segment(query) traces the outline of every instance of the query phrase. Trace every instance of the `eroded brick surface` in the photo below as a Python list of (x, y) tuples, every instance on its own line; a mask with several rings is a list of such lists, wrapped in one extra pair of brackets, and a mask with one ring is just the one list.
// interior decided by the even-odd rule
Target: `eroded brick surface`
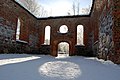
[[(68, 17), (44, 18), (40, 19), (39, 19), (35, 17), (21, 6), (13, 0), (0, 0), (0, 53), (8, 53), (13, 52), (24, 53), (30, 53), (34, 52), (38, 53), (45, 52), (49, 53), (54, 56), (57, 56), (58, 44), (61, 42), (65, 42), (69, 43), (69, 54), (71, 55), (75, 55), (80, 53), (83, 48), (85, 52), (86, 51), (87, 51), (96, 55), (100, 58), (107, 59), (109, 59), (116, 63), (120, 63), (120, 0), (94, 0), (94, 3), (92, 11), (90, 15), (91, 16), (80, 16), (74, 17), (76, 16)], [(76, 46), (77, 40), (77, 26), (79, 25), (83, 25), (84, 27), (84, 48), (80, 46)], [(51, 36), (50, 45), (42, 45), (44, 44), (45, 32), (45, 27), (50, 25), (51, 29)], [(19, 17), (21, 24), (20, 38), (21, 42), (16, 41), (16, 37), (17, 21)], [(68, 28), (68, 33), (63, 34), (59, 33), (59, 29), (61, 25), (66, 25)]]

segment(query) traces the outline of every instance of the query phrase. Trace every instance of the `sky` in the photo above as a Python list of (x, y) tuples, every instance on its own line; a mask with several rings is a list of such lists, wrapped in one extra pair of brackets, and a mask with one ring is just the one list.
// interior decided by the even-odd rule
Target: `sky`
[[(51, 16), (64, 16), (68, 15), (68, 11), (71, 15), (73, 15), (73, 11), (72, 8), (73, 0), (42, 0), (37, 0), (39, 4), (43, 6), (45, 10), (49, 11), (48, 12), (48, 15)], [(79, 8), (80, 6), (80, 14), (83, 14), (81, 12), (81, 8), (85, 8), (90, 6), (89, 5), (91, 6), (92, 4), (92, 0), (79, 0), (80, 5)], [(76, 1), (78, 0), (75, 0), (74, 1)]]
[[(91, 7), (92, 3), (93, 0), (36, 0), (37, 3), (42, 6), (47, 13), (47, 16), (41, 16), (43, 17), (58, 16), (67, 16), (69, 12), (70, 15), (74, 15), (73, 11), (72, 7), (73, 9), (73, 1), (76, 5), (77, 8), (77, 2), (79, 2), (79, 9), (80, 7), (79, 11), (79, 15), (80, 15), (84, 14), (82, 12), (82, 8), (87, 8)], [(23, 0), (15, 0), (18, 2), (21, 4), (23, 3), (19, 2)]]

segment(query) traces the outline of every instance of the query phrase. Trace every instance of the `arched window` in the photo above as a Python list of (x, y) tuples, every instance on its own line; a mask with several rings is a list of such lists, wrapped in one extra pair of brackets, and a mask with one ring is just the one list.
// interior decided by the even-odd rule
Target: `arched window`
[(19, 17), (17, 23), (16, 36), (16, 40), (19, 40), (20, 36), (20, 29), (21, 23)]
[(62, 33), (67, 33), (68, 31), (68, 27), (66, 25), (62, 25), (59, 29), (59, 32)]
[(77, 28), (77, 45), (84, 45), (83, 42), (83, 36), (84, 30), (83, 25), (78, 25)]
[(45, 37), (44, 44), (49, 45), (50, 45), (50, 29), (51, 27), (50, 26), (46, 26), (45, 29)]

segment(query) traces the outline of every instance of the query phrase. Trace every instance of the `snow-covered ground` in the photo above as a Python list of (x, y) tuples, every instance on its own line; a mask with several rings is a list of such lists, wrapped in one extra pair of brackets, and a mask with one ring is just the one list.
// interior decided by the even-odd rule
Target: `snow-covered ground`
[(66, 55), (65, 56), (55, 57), (57, 58), (47, 55), (36, 55), (18, 54), (0, 54), (0, 80), (120, 80), (120, 66), (117, 65), (112, 63), (111, 61), (106, 61), (100, 60), (96, 58), (92, 57), (86, 57), (74, 56), (70, 57)]

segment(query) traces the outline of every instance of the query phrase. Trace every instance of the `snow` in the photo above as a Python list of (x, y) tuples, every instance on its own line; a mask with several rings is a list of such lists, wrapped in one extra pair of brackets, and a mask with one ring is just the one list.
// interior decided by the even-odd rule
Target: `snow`
[(21, 40), (18, 39), (15, 41), (27, 44), (29, 42)]
[[(1, 65), (12, 64), (12, 63), (19, 63), (19, 62), (24, 62), (24, 61), (33, 60), (33, 59), (38, 59), (39, 57), (35, 57), (35, 56), (29, 56), (25, 54), (22, 54), (22, 55), (21, 54), (17, 54), (15, 55), (15, 54), (11, 54), (10, 56), (9, 54), (3, 55), (0, 56), (0, 67)], [(4, 59), (4, 60), (1, 60), (1, 59)], [(11, 59), (9, 59), (10, 57)], [(17, 58), (14, 58), (17, 57)], [(24, 57), (22, 58), (22, 57)], [(6, 59), (5, 59), (6, 58)], [(8, 58), (8, 59), (7, 58)]]
[(67, 55), (63, 56), (64, 55), (58, 55), (61, 57), (55, 57), (57, 58), (47, 55), (36, 55), (18, 54), (0, 54), (0, 80), (120, 80), (120, 66), (113, 63), (114, 62), (109, 61), (105, 61), (101, 59), (98, 59), (94, 57), (89, 57), (71, 56), (71, 57)]
[(81, 74), (81, 72), (79, 67), (80, 66), (71, 62), (63, 61), (54, 61), (52, 62), (48, 62), (41, 66), (39, 70), (40, 73), (46, 76), (50, 77), (54, 77), (64, 79), (69, 79), (67, 80), (72, 79), (73, 79)]

